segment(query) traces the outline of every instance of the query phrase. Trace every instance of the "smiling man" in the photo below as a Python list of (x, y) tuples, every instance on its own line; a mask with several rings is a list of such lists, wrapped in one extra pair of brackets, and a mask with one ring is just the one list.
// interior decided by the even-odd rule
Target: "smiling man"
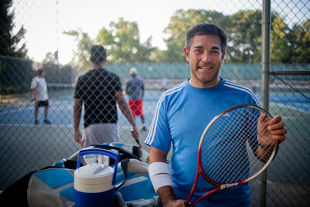
[[(164, 206), (184, 206), (184, 202), (188, 197), (195, 180), (198, 156), (197, 152), (200, 139), (205, 128), (212, 119), (221, 112), (230, 107), (240, 104), (248, 104), (259, 106), (259, 102), (252, 91), (240, 85), (225, 79), (219, 76), (220, 68), (225, 56), (227, 41), (226, 36), (222, 29), (212, 24), (200, 24), (192, 28), (187, 32), (184, 50), (185, 58), (189, 63), (191, 74), (188, 80), (166, 91), (161, 97), (157, 105), (148, 136), (145, 141), (146, 144), (151, 146), (149, 156), (149, 172), (154, 188), (159, 195)], [(250, 189), (248, 183), (211, 194), (194, 206), (249, 206), (250, 200)], [(268, 122), (268, 124), (274, 139), (285, 141), (286, 130), (280, 116), (276, 116)], [(192, 198), (194, 200), (215, 187), (201, 178)], [(172, 171), (166, 161), (168, 152), (171, 148), (172, 143), (173, 154), (171, 160)]]

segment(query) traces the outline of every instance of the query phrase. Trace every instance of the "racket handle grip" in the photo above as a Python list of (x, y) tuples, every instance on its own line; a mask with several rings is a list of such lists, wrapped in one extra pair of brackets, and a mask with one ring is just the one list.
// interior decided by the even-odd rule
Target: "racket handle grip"
[(139, 140), (137, 139), (135, 139), (135, 140), (139, 146), (139, 147), (143, 148), (142, 145), (141, 145)]

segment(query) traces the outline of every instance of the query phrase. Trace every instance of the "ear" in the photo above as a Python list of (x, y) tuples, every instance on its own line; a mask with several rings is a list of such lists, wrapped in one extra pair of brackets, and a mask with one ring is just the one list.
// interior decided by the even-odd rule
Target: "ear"
[(189, 49), (186, 47), (183, 48), (185, 57), (188, 62), (189, 62)]
[(221, 62), (223, 62), (225, 57), (226, 51), (223, 51), (222, 54), (221, 58)]

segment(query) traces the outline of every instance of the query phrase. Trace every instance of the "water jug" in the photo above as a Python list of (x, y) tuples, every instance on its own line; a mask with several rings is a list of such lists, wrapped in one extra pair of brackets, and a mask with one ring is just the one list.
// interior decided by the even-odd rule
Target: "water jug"
[[(113, 207), (115, 198), (115, 182), (117, 170), (117, 166), (119, 158), (119, 155), (113, 152), (107, 150), (95, 148), (88, 148), (80, 150), (78, 158), (77, 167), (74, 174), (75, 201), (75, 207)], [(115, 164), (114, 169), (111, 167), (102, 163), (93, 163), (80, 167), (81, 160), (82, 156), (91, 154), (104, 155), (115, 160)]]

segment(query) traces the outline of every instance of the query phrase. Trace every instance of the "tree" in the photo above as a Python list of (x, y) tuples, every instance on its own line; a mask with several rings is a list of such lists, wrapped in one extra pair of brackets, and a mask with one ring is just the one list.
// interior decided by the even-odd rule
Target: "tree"
[(306, 20), (300, 24), (298, 23), (294, 24), (288, 35), (289, 43), (289, 44), (292, 49), (288, 51), (288, 56), (286, 62), (295, 63), (310, 63), (310, 19)]
[(170, 19), (170, 23), (168, 25), (164, 30), (164, 33), (170, 36), (164, 40), (167, 46), (167, 50), (163, 52), (162, 58), (162, 62), (185, 62), (186, 60), (183, 53), (183, 49), (185, 44), (185, 39), (186, 33), (191, 27), (200, 23), (212, 23), (217, 25), (226, 30), (229, 20), (229, 19), (225, 17), (222, 13), (218, 12), (199, 9), (200, 10), (191, 9), (187, 10), (179, 9), (173, 15)]
[(149, 37), (144, 43), (140, 44), (140, 37), (138, 25), (136, 22), (125, 21), (124, 18), (119, 18), (118, 22), (109, 22), (110, 29), (107, 29), (104, 27), (100, 30), (97, 36), (97, 41), (106, 47), (107, 51), (108, 59), (112, 62), (117, 63), (132, 62), (130, 63), (139, 62), (149, 62), (153, 60), (151, 60), (152, 54), (157, 49), (153, 47), (152, 48), (151, 43), (152, 37)]
[(56, 59), (54, 54), (52, 52), (48, 52), (45, 57), (43, 61), (43, 63), (50, 63), (57, 64), (57, 59)]
[(230, 43), (229, 47), (229, 51), (226, 55), (229, 62), (250, 63), (261, 63), (261, 53), (262, 31), (261, 27), (262, 21), (262, 12), (259, 10), (254, 11), (250, 10), (242, 10), (230, 16), (231, 22), (231, 27), (228, 39)]
[[(252, 63), (261, 63), (262, 26), (262, 10), (242, 10), (230, 16), (231, 22), (231, 28), (229, 36), (230, 42), (229, 47), (229, 51), (231, 51), (227, 54), (229, 62)], [(286, 59), (287, 54), (282, 51), (289, 51), (287, 36), (288, 31), (288, 27), (285, 23), (283, 18), (280, 17), (278, 13), (272, 11), (271, 16), (271, 35), (270, 48), (271, 52), (270, 56), (272, 63), (277, 63), (281, 62)]]
[(271, 27), (270, 48), (270, 58), (272, 63), (285, 63), (288, 61), (289, 57), (289, 52), (283, 52), (285, 51), (289, 51), (291, 50), (291, 46), (289, 45), (288, 38), (289, 29), (288, 25), (284, 22), (285, 20), (286, 19), (280, 17), (280, 15), (276, 12), (272, 12), (271, 15)]
[(62, 32), (65, 34), (74, 37), (77, 42), (77, 51), (74, 51), (74, 54), (75, 58), (71, 61), (74, 62), (75, 62), (78, 68), (77, 74), (81, 71), (84, 73), (88, 71), (90, 68), (90, 63), (89, 65), (90, 57), (90, 52), (91, 48), (94, 44), (94, 41), (89, 37), (88, 33), (83, 32), (80, 28), (78, 31), (74, 30)]
[(0, 25), (0, 55), (7, 56), (22, 57), (22, 58), (26, 57), (27, 53), (26, 45), (24, 42), (21, 47), (18, 47), (18, 45), (22, 39), (23, 39), (26, 32), (26, 31), (23, 26), (20, 28), (18, 32), (14, 35), (13, 36), (12, 31), (14, 27), (13, 18), (14, 20), (14, 12), (9, 12), (9, 9), (12, 5), (12, 0), (2, 0), (0, 6), (0, 20), (1, 18)]

